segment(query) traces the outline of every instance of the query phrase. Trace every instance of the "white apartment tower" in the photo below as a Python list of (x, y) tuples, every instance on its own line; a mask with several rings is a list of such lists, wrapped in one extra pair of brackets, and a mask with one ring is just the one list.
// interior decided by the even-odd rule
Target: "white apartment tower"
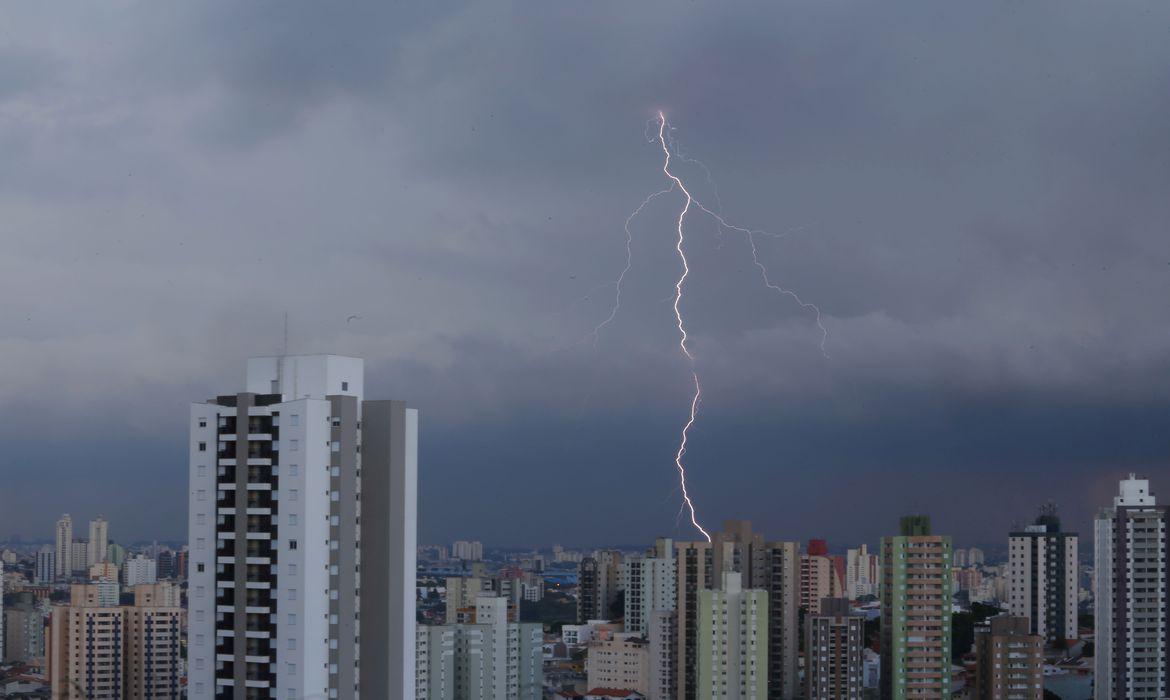
[(1157, 505), (1148, 481), (1131, 474), (1123, 480), (1112, 507), (1103, 509), (1095, 520), (1095, 593), (1096, 607), (1095, 700), (1159, 700), (1170, 696), (1170, 632), (1167, 559), (1170, 554), (1170, 538), (1167, 533), (1168, 507)]
[(866, 544), (862, 544), (858, 549), (847, 549), (846, 562), (846, 577), (845, 596), (854, 599), (867, 595), (877, 595), (879, 591), (880, 575), (880, 556), (870, 553)]
[(87, 567), (106, 560), (108, 544), (108, 526), (107, 521), (100, 516), (95, 520), (89, 522), (89, 536), (87, 548)]
[(65, 514), (56, 522), (55, 535), (55, 573), (57, 577), (66, 577), (72, 574), (73, 544), (73, 528), (70, 514)]
[(1078, 538), (1076, 534), (1063, 532), (1054, 508), (1045, 508), (1032, 526), (1027, 526), (1023, 531), (1011, 532), (1009, 539), (1009, 610), (1011, 615), (1029, 619), (1029, 634), (1041, 636), (1049, 645), (1077, 639), (1077, 608), (1079, 596), (1077, 556)]
[(362, 359), (331, 355), (256, 357), (248, 361), (244, 391), (190, 406), (189, 565), (189, 697), (193, 699), (228, 698), (369, 698), (409, 697), (414, 694), (415, 583), (417, 480), (417, 412), (398, 401), (364, 401)]
[(621, 562), (620, 586), (624, 591), (624, 617), (625, 631), (636, 633), (644, 638), (648, 638), (652, 613), (662, 611), (675, 611), (677, 606), (677, 567), (674, 557), (674, 546), (671, 539), (659, 538), (652, 549), (643, 557), (627, 557)]

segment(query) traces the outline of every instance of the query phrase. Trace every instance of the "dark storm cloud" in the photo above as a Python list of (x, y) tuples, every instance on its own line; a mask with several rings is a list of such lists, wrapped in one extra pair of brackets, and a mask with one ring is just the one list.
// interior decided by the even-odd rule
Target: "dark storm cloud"
[[(0, 259), (0, 414), (9, 451), (0, 530), (48, 534), (56, 510), (90, 514), (95, 499), (134, 536), (182, 536), (184, 403), (238, 387), (244, 357), (280, 349), (283, 311), (290, 310), (292, 350), (364, 355), (374, 394), (405, 397), (423, 409), (423, 539), (477, 536), (496, 543), (532, 542), (531, 525), (564, 542), (635, 542), (673, 531), (678, 502), (670, 458), (688, 394), (668, 297), (679, 268), (670, 232), (679, 199), (660, 197), (634, 224), (634, 264), (620, 314), (594, 347), (583, 336), (608, 313), (609, 281), (625, 261), (621, 223), (646, 194), (662, 187), (660, 151), (644, 140), (644, 121), (667, 109), (688, 154), (709, 165), (730, 219), (786, 235), (759, 240), (772, 277), (820, 306), (830, 333), (825, 360), (809, 314), (761, 286), (741, 236), (693, 217), (687, 246), (695, 266), (684, 305), (707, 390), (690, 460), (704, 518), (752, 517), (776, 537), (875, 540), (907, 508), (934, 511), (945, 528), (970, 541), (996, 541), (1039, 502), (1056, 499), (1082, 524), (1125, 468), (1165, 474), (1168, 382), (1170, 119), (1170, 7), (1156, 3), (984, 3), (956, 8), (923, 3), (562, 4), (204, 3), (188, 6), (128, 2), (60, 16), (32, 3), (13, 10), (14, 28), (0, 38), (0, 217), (5, 253)], [(131, 514), (121, 499), (129, 480), (157, 483), (158, 497)], [(700, 197), (714, 207), (716, 198), (701, 169), (678, 163)], [(33, 514), (22, 495), (51, 488), (61, 501)], [(500, 509), (531, 514), (522, 524), (500, 523)], [(62, 448), (51, 460), (36, 450), (47, 436)], [(845, 501), (850, 515), (823, 515)]]

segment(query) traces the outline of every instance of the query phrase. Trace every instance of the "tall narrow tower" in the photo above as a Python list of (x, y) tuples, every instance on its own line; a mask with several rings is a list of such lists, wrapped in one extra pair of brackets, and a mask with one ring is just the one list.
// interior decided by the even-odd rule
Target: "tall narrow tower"
[(417, 412), (398, 401), (363, 401), (363, 361), (357, 358), (319, 355), (250, 358), (243, 392), (190, 406), (189, 694), (191, 698), (314, 697), (347, 699), (414, 696), (414, 608), (417, 488)]
[(70, 514), (65, 514), (56, 522), (55, 537), (55, 574), (59, 577), (67, 576), (72, 573), (73, 539), (73, 528)]

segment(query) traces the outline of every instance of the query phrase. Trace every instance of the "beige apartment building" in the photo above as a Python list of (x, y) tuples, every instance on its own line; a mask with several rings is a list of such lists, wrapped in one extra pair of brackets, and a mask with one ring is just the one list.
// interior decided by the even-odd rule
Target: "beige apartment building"
[(649, 642), (636, 633), (618, 633), (607, 639), (589, 644), (586, 665), (588, 689), (605, 688), (635, 691), (643, 695), (649, 695), (649, 665)]

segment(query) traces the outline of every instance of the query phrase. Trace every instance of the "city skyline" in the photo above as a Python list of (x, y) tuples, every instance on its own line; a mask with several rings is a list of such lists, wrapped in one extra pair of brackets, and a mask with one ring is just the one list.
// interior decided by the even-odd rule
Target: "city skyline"
[[(743, 248), (709, 227), (692, 228), (687, 314), (705, 390), (686, 458), (700, 523), (743, 517), (785, 540), (874, 545), (905, 512), (924, 512), (958, 543), (989, 545), (1053, 500), (1070, 530), (1085, 534), (1122, 475), (1138, 471), (1165, 493), (1170, 424), (1168, 219), (1164, 81), (1170, 50), (1158, 28), (1170, 19), (1165, 5), (1130, 13), (1087, 3), (1021, 6), (1004, 2), (940, 9), (747, 3), (737, 13), (660, 3), (531, 9), (522, 3), (334, 11), (308, 4), (274, 19), (263, 9), (214, 2), (170, 10), (131, 3), (134, 12), (96, 5), (62, 16), (33, 3), (12, 6), (16, 35), (1, 42), (0, 103), (7, 156), (0, 165), (6, 248), (0, 315), (0, 438), (4, 443), (0, 533), (45, 538), (61, 513), (108, 518), (118, 541), (183, 539), (187, 401), (233, 389), (242, 358), (282, 351), (298, 353), (331, 352), (367, 358), (372, 394), (401, 397), (429, 418), (420, 427), (420, 541), (480, 538), (491, 545), (632, 543), (695, 534), (674, 524), (679, 503), (672, 460), (690, 388), (667, 303), (680, 267), (670, 247), (679, 193), (657, 198), (634, 222), (633, 271), (619, 313), (596, 344), (580, 341), (606, 316), (624, 259), (624, 220), (662, 182), (660, 155), (642, 130), (663, 109), (687, 152), (708, 166), (732, 221), (779, 234), (760, 243), (771, 274), (823, 310), (828, 360), (809, 316), (761, 288)], [(717, 199), (702, 169), (681, 159), (675, 164), (706, 203)], [(593, 499), (571, 498), (582, 474), (603, 490)]]

